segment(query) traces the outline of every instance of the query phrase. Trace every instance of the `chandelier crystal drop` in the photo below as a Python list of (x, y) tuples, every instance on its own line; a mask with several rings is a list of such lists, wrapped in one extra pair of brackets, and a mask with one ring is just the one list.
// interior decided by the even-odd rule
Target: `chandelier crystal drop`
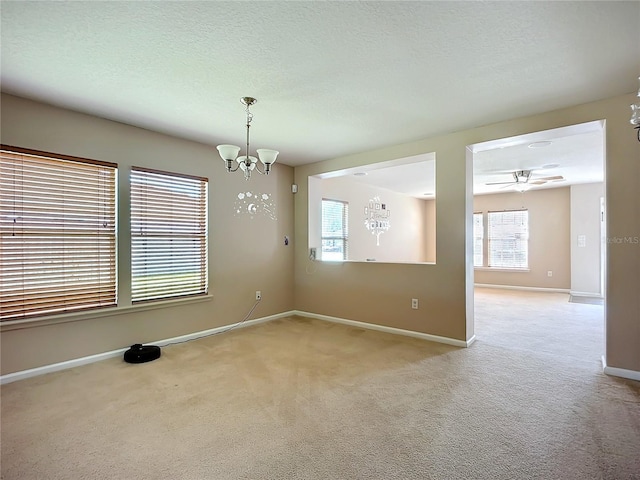
[[(257, 157), (250, 155), (249, 134), (250, 124), (254, 116), (250, 111), (250, 106), (254, 105), (258, 101), (252, 97), (242, 97), (241, 101), (246, 107), (246, 148), (245, 155), (238, 156), (242, 147), (226, 144), (217, 146), (220, 156), (226, 164), (226, 168), (228, 172), (234, 172), (239, 169), (243, 171), (245, 180), (249, 180), (251, 176), (251, 172), (254, 170), (261, 174), (269, 175), (271, 167), (276, 161), (279, 152), (275, 150), (265, 149), (256, 149)], [(258, 158), (264, 167), (262, 171), (258, 165)], [(233, 160), (237, 161), (238, 165), (233, 169)]]

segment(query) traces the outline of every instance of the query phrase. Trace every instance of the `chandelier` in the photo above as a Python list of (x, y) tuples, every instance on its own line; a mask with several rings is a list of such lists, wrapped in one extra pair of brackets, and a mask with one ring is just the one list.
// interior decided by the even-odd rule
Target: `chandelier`
[[(637, 131), (638, 141), (640, 141), (640, 86), (637, 95), (637, 101), (633, 104), (630, 105), (632, 112), (630, 123), (636, 127), (634, 127)], [(640, 76), (638, 79), (640, 84)]]
[[(249, 155), (249, 132), (250, 126), (253, 116), (250, 111), (250, 106), (254, 105), (258, 101), (252, 97), (242, 97), (241, 101), (246, 107), (246, 113), (247, 117), (246, 124), (246, 150), (245, 155), (238, 157), (241, 147), (233, 145), (218, 145), (217, 148), (222, 158), (226, 163), (226, 168), (228, 172), (234, 172), (240, 169), (244, 172), (245, 180), (249, 180), (251, 176), (251, 172), (254, 170), (261, 174), (268, 175), (271, 169), (271, 165), (276, 162), (276, 159), (279, 152), (275, 150), (265, 149), (256, 149), (258, 157)], [(264, 165), (262, 172), (257, 163), (258, 158), (263, 165)], [(232, 169), (234, 159), (239, 164)]]

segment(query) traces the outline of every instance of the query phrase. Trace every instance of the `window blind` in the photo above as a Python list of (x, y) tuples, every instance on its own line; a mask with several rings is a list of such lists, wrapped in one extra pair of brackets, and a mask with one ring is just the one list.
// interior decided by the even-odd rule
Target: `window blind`
[(346, 260), (348, 257), (348, 203), (343, 201), (323, 199), (322, 202), (322, 260)]
[(510, 268), (528, 268), (528, 239), (529, 235), (528, 220), (528, 210), (517, 210), (519, 211), (488, 212), (488, 233), (489, 267)]
[(0, 151), (0, 317), (2, 321), (24, 319), (43, 315), (116, 305), (116, 238), (115, 217), (117, 164), (101, 162), (13, 147), (3, 146)]
[(473, 213), (473, 235), (474, 263), (474, 267), (479, 267), (483, 266), (483, 242), (484, 236), (483, 213)]
[(130, 175), (131, 195), (131, 248), (132, 302), (136, 302), (207, 293), (207, 193), (208, 179), (133, 167)]

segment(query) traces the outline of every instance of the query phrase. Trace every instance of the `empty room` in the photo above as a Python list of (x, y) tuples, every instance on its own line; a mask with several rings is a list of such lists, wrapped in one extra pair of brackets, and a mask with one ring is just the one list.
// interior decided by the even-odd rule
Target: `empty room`
[(640, 2), (165, 2), (1, 1), (0, 194), (0, 476), (3, 480), (152, 478), (157, 479), (638, 479), (640, 472)]

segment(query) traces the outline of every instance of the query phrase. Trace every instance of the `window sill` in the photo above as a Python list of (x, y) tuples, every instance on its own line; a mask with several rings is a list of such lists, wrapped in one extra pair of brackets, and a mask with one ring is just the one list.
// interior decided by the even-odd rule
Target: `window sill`
[(206, 295), (176, 299), (166, 300), (121, 307), (109, 307), (105, 308), (72, 313), (60, 314), (30, 319), (7, 321), (0, 323), (0, 332), (65, 323), (120, 315), (168, 307), (211, 301), (213, 297), (210, 293)]
[(364, 263), (373, 264), (371, 263), (379, 264), (383, 264), (416, 265), (436, 265), (436, 262), (413, 262), (405, 261), (407, 262), (399, 261), (378, 261), (374, 259), (368, 259), (364, 260), (315, 260), (315, 262), (318, 262), (331, 265), (349, 263), (355, 264), (358, 263)]
[(475, 272), (476, 271), (499, 272), (526, 273), (530, 272), (530, 269), (514, 268), (510, 268), (488, 267), (474, 267)]

